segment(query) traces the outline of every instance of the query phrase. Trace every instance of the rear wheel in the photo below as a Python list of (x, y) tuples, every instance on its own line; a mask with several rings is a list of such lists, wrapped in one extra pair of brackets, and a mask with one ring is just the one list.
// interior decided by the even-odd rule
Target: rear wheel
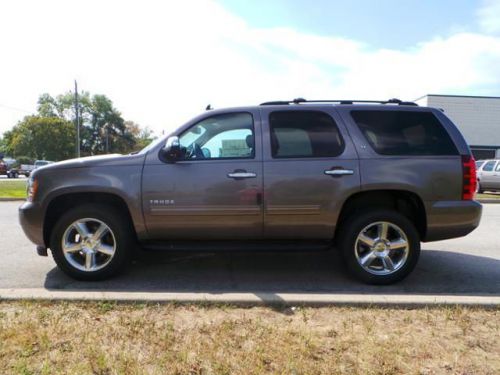
[(130, 223), (121, 214), (111, 207), (91, 204), (78, 207), (64, 214), (56, 224), (52, 233), (50, 244), (54, 259), (60, 269), (73, 278), (80, 280), (100, 280), (108, 278), (117, 274), (125, 267), (129, 260), (135, 244), (135, 240)]
[(340, 231), (338, 244), (350, 272), (359, 279), (369, 284), (389, 284), (400, 280), (407, 276), (415, 267), (420, 253), (420, 241), (418, 232), (412, 222), (398, 212), (387, 210), (377, 210), (375, 211), (366, 211), (353, 215), (346, 220)]

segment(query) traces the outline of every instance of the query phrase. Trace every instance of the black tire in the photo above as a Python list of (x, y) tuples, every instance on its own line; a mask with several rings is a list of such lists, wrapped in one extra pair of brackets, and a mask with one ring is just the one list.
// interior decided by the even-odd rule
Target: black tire
[[(420, 237), (413, 223), (406, 217), (395, 211), (389, 210), (376, 209), (374, 210), (358, 211), (346, 219), (339, 229), (337, 244), (350, 273), (358, 279), (369, 284), (384, 285), (394, 283), (403, 279), (416, 267), (420, 253)], [(408, 247), (408, 254), (405, 261), (401, 263), (401, 266), (392, 273), (383, 275), (371, 273), (364, 269), (356, 257), (356, 251), (355, 247), (358, 236), (366, 227), (378, 222), (386, 222), (395, 225), (406, 235)]]
[[(132, 253), (136, 245), (136, 240), (133, 227), (127, 218), (117, 210), (110, 206), (93, 204), (85, 204), (87, 205), (78, 206), (62, 215), (53, 228), (50, 239), (50, 248), (54, 259), (59, 268), (65, 273), (74, 279), (86, 281), (92, 281), (103, 280), (116, 275), (126, 267), (130, 261)], [(62, 245), (64, 233), (75, 221), (85, 218), (89, 218), (96, 219), (106, 224), (112, 232), (116, 243), (116, 249), (110, 261), (105, 267), (95, 271), (83, 271), (76, 268), (67, 260), (63, 252)]]

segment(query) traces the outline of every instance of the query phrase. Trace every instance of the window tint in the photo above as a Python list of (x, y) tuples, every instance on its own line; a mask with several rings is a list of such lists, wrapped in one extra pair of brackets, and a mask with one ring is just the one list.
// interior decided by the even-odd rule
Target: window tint
[(487, 162), (486, 162), (482, 169), (482, 171), (493, 171), (493, 169), (495, 165), (496, 162), (494, 161), (489, 161)]
[(446, 131), (433, 114), (428, 112), (421, 112), (376, 110), (362, 111), (356, 110), (351, 112), (352, 117), (371, 145), (376, 152), (383, 155), (457, 155), (458, 152), (454, 144)]
[(271, 135), (271, 143), (272, 157), (277, 158), (308, 157), (331, 157), (340, 155), (344, 147), (343, 141), (334, 120), (327, 114), (319, 111), (277, 111), (270, 114), (269, 119)]
[(231, 158), (254, 158), (254, 127), (252, 114), (246, 113), (232, 113), (214, 116), (203, 120), (190, 128), (179, 137), (180, 144), (185, 156), (184, 159), (208, 159)]

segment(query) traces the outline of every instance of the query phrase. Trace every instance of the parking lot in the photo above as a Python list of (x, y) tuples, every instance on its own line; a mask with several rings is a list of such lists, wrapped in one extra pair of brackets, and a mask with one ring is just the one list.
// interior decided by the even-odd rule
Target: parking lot
[(339, 258), (335, 252), (255, 253), (235, 252), (215, 253), (151, 253), (139, 252), (130, 269), (124, 274), (109, 281), (93, 283), (77, 282), (67, 277), (57, 269), (51, 257), (39, 257), (35, 252), (34, 246), (26, 239), (17, 220), (17, 208), (21, 202), (0, 202), (0, 289), (11, 288), (45, 288), (51, 290), (79, 291), (86, 290), (108, 291), (189, 292), (222, 293), (229, 292), (270, 293), (350, 293), (395, 294), (476, 295), (500, 295), (500, 250), (498, 228), (500, 221), (500, 204), (485, 204), (482, 222), (479, 228), (465, 238), (424, 244), (420, 260), (416, 270), (405, 280), (395, 285), (382, 287), (364, 285), (350, 278), (344, 271)]

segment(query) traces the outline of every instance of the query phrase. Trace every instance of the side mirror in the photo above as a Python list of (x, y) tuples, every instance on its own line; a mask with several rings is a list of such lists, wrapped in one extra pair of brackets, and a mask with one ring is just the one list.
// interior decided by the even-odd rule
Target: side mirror
[(182, 157), (182, 154), (179, 139), (177, 136), (172, 136), (167, 139), (165, 146), (161, 149), (160, 154), (161, 158), (165, 161), (170, 162), (174, 162)]

